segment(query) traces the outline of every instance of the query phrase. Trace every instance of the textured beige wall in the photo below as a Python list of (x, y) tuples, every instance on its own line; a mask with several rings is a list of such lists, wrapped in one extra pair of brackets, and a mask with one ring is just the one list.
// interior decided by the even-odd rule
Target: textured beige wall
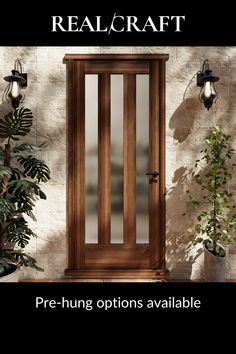
[[(28, 73), (29, 83), (26, 93), (25, 105), (33, 111), (35, 119), (30, 139), (34, 141), (47, 141), (49, 146), (46, 152), (40, 153), (40, 157), (47, 161), (52, 171), (52, 180), (43, 188), (48, 197), (46, 201), (39, 201), (36, 210), (38, 222), (31, 225), (39, 236), (37, 240), (32, 241), (28, 249), (37, 259), (39, 265), (45, 268), (44, 274), (30, 269), (22, 270), (22, 277), (34, 277), (38, 278), (61, 277), (66, 266), (67, 261), (66, 242), (66, 181), (65, 177), (66, 171), (66, 83), (65, 66), (62, 62), (65, 53), (168, 53), (170, 58), (167, 64), (167, 113), (166, 117), (167, 155), (167, 264), (172, 278), (182, 279), (189, 278), (199, 278), (201, 274), (202, 255), (200, 250), (192, 246), (186, 231), (194, 217), (185, 193), (185, 184), (187, 180), (186, 172), (198, 155), (203, 138), (212, 124), (219, 121), (235, 138), (235, 148), (236, 142), (235, 114), (236, 110), (236, 47), (0, 47), (0, 77), (7, 76), (12, 68), (15, 59), (19, 58), (23, 61), (24, 69)], [(220, 76), (220, 80), (216, 86), (220, 98), (209, 113), (198, 100), (198, 90), (195, 80), (190, 84), (183, 102), (183, 94), (191, 78), (200, 68), (205, 58), (210, 60), (214, 74)], [(236, 277), (236, 268), (232, 261), (236, 257), (232, 253), (231, 258), (231, 277)], [(5, 82), (0, 80), (0, 91), (4, 90)], [(236, 188), (235, 179), (231, 184)]]

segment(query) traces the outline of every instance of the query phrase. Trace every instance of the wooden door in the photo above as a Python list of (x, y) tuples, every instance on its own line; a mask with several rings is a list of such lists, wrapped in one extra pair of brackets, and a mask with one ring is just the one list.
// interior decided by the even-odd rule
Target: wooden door
[[(165, 275), (165, 103), (165, 65), (168, 55), (161, 54), (149, 55), (87, 55), (67, 54), (64, 59), (67, 66), (67, 150), (68, 156), (67, 175), (67, 222), (68, 244), (68, 267), (64, 275), (84, 278), (156, 278)], [(111, 124), (111, 79), (112, 75), (122, 75), (123, 85), (123, 143), (122, 195), (123, 225), (121, 231), (123, 238), (121, 242), (116, 243), (112, 242), (111, 221), (113, 217), (111, 206), (111, 153), (112, 147)], [(97, 241), (93, 243), (86, 243), (86, 221), (88, 217), (85, 207), (86, 203), (86, 181), (89, 177), (85, 172), (86, 159), (85, 148), (86, 142), (85, 87), (86, 75), (97, 75), (97, 131), (97, 148), (96, 152), (97, 164)], [(148, 127), (149, 132), (148, 143), (148, 162), (146, 179), (148, 204), (147, 216), (149, 221), (146, 232), (148, 237), (147, 242), (137, 243), (137, 221), (139, 217), (137, 213), (137, 165), (138, 160), (136, 138), (137, 97), (136, 92), (137, 75), (149, 75), (149, 115), (143, 123)]]

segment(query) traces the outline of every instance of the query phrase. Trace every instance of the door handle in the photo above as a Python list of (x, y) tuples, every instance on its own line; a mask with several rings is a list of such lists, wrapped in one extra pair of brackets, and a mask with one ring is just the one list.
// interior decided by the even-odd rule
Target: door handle
[(147, 172), (146, 174), (147, 176), (151, 176), (150, 180), (149, 178), (149, 182), (150, 184), (154, 183), (157, 183), (157, 177), (161, 174), (157, 171), (153, 171), (155, 172)]
[(147, 172), (146, 174), (147, 176), (151, 176), (156, 177), (160, 175), (160, 173), (156, 171), (152, 172)]

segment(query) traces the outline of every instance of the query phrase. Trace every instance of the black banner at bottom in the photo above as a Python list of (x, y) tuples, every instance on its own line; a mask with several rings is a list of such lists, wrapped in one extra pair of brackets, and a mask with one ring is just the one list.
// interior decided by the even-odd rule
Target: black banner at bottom
[(54, 316), (55, 314), (75, 316), (105, 316), (111, 314), (134, 315), (163, 316), (168, 316), (173, 314), (183, 316), (188, 314), (195, 315), (200, 315), (208, 313), (215, 314), (217, 308), (217, 317), (227, 313), (235, 313), (236, 307), (235, 303), (236, 289), (236, 283), (163, 283), (158, 283), (10, 283), (0, 284), (0, 311), (11, 311), (20, 314), (46, 315)]

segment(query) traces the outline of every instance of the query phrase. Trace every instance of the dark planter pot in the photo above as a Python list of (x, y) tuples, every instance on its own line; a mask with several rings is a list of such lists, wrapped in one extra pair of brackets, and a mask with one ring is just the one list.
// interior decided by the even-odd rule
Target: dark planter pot
[(12, 264), (11, 263), (11, 268), (5, 273), (0, 276), (0, 282), (18, 282), (18, 269), (16, 265)]
[(203, 245), (204, 249), (204, 271), (205, 281), (210, 282), (224, 282), (226, 277), (227, 261), (227, 256), (223, 257), (218, 256), (214, 255), (207, 249), (206, 245)]

